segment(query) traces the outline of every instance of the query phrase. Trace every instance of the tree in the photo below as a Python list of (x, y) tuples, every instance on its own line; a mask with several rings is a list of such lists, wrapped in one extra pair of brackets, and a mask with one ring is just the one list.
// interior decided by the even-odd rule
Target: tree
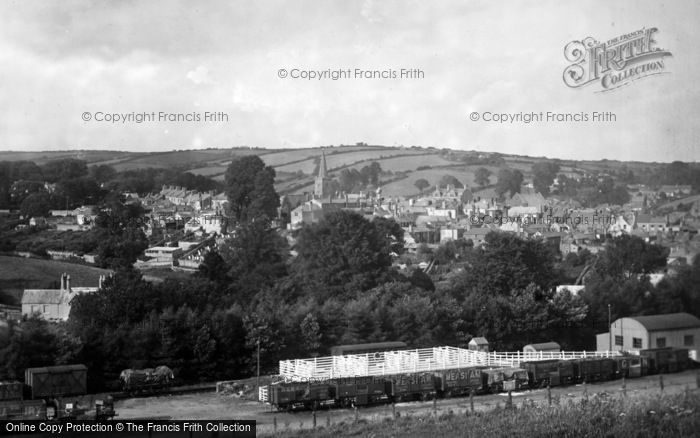
[(300, 328), (301, 331), (303, 348), (311, 355), (317, 354), (321, 344), (321, 335), (319, 323), (316, 318), (312, 313), (308, 313), (301, 323)]
[(559, 164), (555, 162), (545, 161), (547, 162), (538, 162), (532, 165), (533, 182), (534, 188), (544, 196), (549, 195), (549, 188), (560, 169)]
[(299, 232), (296, 248), (298, 255), (294, 263), (294, 271), (300, 283), (306, 285), (314, 282), (319, 292), (324, 291), (329, 296), (347, 294), (372, 288), (380, 282), (391, 266), (391, 243), (384, 230), (355, 212), (341, 210), (327, 214), (320, 222), (303, 227)]
[(48, 194), (41, 192), (37, 193), (32, 193), (23, 200), (20, 206), (20, 213), (26, 217), (43, 217), (48, 215), (50, 207), (50, 200)]
[(115, 169), (111, 166), (107, 165), (97, 165), (90, 167), (90, 174), (97, 182), (101, 183), (105, 183), (110, 181), (116, 177), (117, 173)]
[(379, 185), (379, 176), (382, 171), (381, 167), (379, 163), (373, 161), (370, 165), (364, 167), (359, 171), (362, 176), (362, 180), (365, 185), (370, 184), (376, 187)]
[(658, 296), (658, 313), (688, 312), (696, 316), (700, 315), (700, 255), (696, 255), (692, 263), (688, 265), (680, 266), (675, 276), (666, 276), (657, 286), (654, 296)]
[(484, 167), (480, 167), (475, 171), (474, 176), (474, 183), (481, 187), (484, 187), (490, 184), (490, 176), (493, 174), (490, 170)]
[(53, 365), (58, 354), (57, 339), (55, 335), (51, 333), (48, 322), (36, 317), (31, 317), (24, 320), (19, 327), (12, 324), (10, 327), (9, 342), (0, 349), (0, 380), (10, 379), (15, 380), (22, 380), (25, 368)]
[(219, 252), (215, 250), (212, 250), (207, 252), (203, 258), (202, 262), (199, 266), (198, 273), (205, 278), (218, 283), (224, 283), (231, 279), (228, 276), (229, 265), (228, 266)]
[(250, 220), (264, 215), (271, 219), (275, 217), (280, 204), (279, 197), (274, 188), (275, 169), (267, 165), (257, 156), (245, 156), (233, 160), (226, 171), (225, 178), (225, 190), (229, 201), (228, 208), (233, 219), (238, 223)]
[(402, 227), (393, 219), (381, 217), (375, 217), (373, 220), (373, 224), (377, 227), (381, 234), (390, 246), (392, 252), (400, 256), (404, 251), (404, 235), (405, 233)]
[(430, 187), (430, 183), (425, 179), (421, 178), (417, 180), (416, 180), (414, 184), (420, 191), (422, 191), (429, 187)]
[(48, 162), (42, 166), (42, 172), (45, 180), (52, 182), (58, 182), (82, 177), (88, 175), (88, 170), (86, 162), (82, 160), (70, 158), (64, 158), (66, 159), (53, 160)]
[(514, 170), (507, 168), (499, 170), (498, 178), (495, 190), (498, 195), (502, 196), (506, 193), (513, 195), (520, 192), (521, 186), (524, 178), (522, 173), (518, 170)]
[(464, 297), (464, 291), (477, 290), (481, 293), (496, 295), (509, 293), (513, 290), (525, 290), (531, 283), (543, 291), (549, 291), (554, 285), (558, 276), (555, 266), (555, 255), (552, 251), (544, 242), (537, 240), (525, 240), (512, 234), (494, 231), (489, 233), (485, 237), (485, 246), (475, 250), (464, 250), (469, 267), (453, 280), (456, 287), (457, 297)]
[(640, 237), (623, 234), (607, 242), (605, 249), (599, 256), (599, 261), (596, 266), (598, 270), (605, 276), (618, 279), (622, 279), (648, 275), (665, 267), (669, 249), (661, 246), (647, 243)]
[(447, 187), (448, 185), (452, 186), (456, 188), (462, 188), (464, 187), (462, 183), (455, 177), (452, 175), (444, 175), (441, 179), (439, 183), (440, 188), (441, 187)]
[(143, 209), (140, 204), (124, 204), (118, 201), (114, 201), (100, 210), (95, 221), (96, 228), (100, 241), (97, 251), (97, 261), (100, 266), (116, 269), (130, 269), (137, 259), (148, 246), (148, 240), (143, 231), (142, 227), (145, 222)]
[(231, 289), (236, 291), (240, 296), (241, 301), (250, 299), (262, 288), (272, 286), (276, 280), (286, 275), (286, 261), (289, 250), (286, 240), (277, 233), (263, 217), (241, 224), (237, 229), (233, 237), (226, 241), (220, 248), (220, 253), (228, 268), (228, 275), (232, 280)]

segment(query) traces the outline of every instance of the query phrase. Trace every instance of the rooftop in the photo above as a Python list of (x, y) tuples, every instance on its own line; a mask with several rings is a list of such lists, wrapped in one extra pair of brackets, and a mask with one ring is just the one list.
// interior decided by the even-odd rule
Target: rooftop
[(649, 331), (674, 330), (688, 328), (700, 328), (700, 319), (693, 315), (684, 312), (682, 313), (676, 313), (656, 315), (638, 316), (629, 317), (629, 318), (637, 321)]

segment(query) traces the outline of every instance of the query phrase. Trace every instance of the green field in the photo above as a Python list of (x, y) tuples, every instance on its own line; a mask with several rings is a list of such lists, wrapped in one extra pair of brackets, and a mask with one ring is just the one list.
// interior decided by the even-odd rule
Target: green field
[[(368, 165), (371, 161), (377, 161), (381, 163), (381, 158), (390, 157), (397, 155), (414, 154), (421, 154), (426, 152), (418, 149), (385, 148), (380, 149), (366, 150), (348, 152), (344, 153), (326, 154), (327, 169), (331, 170), (361, 162), (367, 162), (363, 165)], [(316, 157), (296, 163), (277, 166), (277, 170), (291, 172), (300, 170), (304, 173), (309, 174), (313, 173), (315, 166), (315, 158), (320, 157), (320, 151)]]
[(36, 152), (14, 151), (0, 151), (0, 161), (15, 161), (24, 160), (33, 161), (40, 166), (48, 161), (64, 158), (74, 158), (84, 160), (91, 164), (115, 159), (119, 157), (130, 156), (132, 153), (116, 151), (80, 150), (74, 151), (40, 151)]
[(473, 188), (475, 187), (474, 178), (474, 172), (480, 167), (485, 167), (493, 172), (491, 179), (492, 184), (496, 181), (495, 175), (498, 171), (498, 168), (491, 166), (459, 166), (461, 167), (443, 168), (435, 168), (411, 172), (407, 178), (392, 182), (382, 186), (382, 191), (384, 195), (402, 196), (411, 196), (421, 193), (415, 185), (415, 181), (422, 178), (427, 180), (432, 185), (436, 185), (444, 175), (450, 175), (454, 176), (467, 186)]
[(111, 271), (84, 265), (50, 260), (4, 256), (0, 256), (0, 291), (15, 298), (20, 298), (24, 289), (54, 288), (60, 284), (60, 275), (65, 272), (71, 276), (71, 286), (97, 286), (100, 275), (108, 275)]
[[(431, 154), (429, 155), (422, 155), (414, 154), (407, 156), (399, 156), (392, 158), (385, 158), (380, 160), (376, 160), (380, 165), (383, 171), (402, 172), (413, 171), (422, 166), (443, 166), (454, 165), (454, 162), (447, 160), (440, 156)], [(349, 168), (353, 168), (360, 169), (368, 164), (363, 162), (355, 165), (349, 166)]]

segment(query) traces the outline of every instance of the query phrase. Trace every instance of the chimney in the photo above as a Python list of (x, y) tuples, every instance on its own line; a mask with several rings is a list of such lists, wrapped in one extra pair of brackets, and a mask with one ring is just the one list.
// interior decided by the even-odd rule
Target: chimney
[(66, 273), (62, 273), (64, 274), (61, 274), (60, 285), (60, 290), (66, 290), (65, 279), (66, 281)]
[(70, 292), (71, 288), (70, 283), (70, 275), (66, 275), (66, 282), (65, 280), (66, 285), (65, 290)]
[(98, 285), (98, 289), (102, 289), (105, 278), (104, 274), (99, 276)]

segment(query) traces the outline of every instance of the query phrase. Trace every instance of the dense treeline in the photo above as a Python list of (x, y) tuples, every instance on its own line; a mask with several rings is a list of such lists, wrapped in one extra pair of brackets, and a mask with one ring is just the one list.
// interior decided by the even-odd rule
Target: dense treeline
[[(76, 297), (68, 324), (55, 325), (32, 319), (22, 324), (22, 329), (11, 328), (0, 355), (5, 378), (20, 374), (23, 366), (81, 362), (89, 366), (92, 386), (100, 388), (114, 380), (122, 368), (169, 364), (185, 382), (242, 377), (254, 374), (256, 345), (260, 341), (262, 372), (274, 372), (280, 359), (328, 354), (330, 347), (337, 344), (401, 340), (416, 348), (447, 344), (465, 347), (472, 336), (486, 336), (497, 350), (515, 350), (530, 342), (556, 340), (568, 349), (595, 348), (594, 334), (606, 330), (608, 303), (612, 306), (613, 318), (623, 315), (683, 311), (700, 314), (700, 258), (690, 265), (682, 266), (653, 288), (646, 274), (664, 266), (666, 253), (633, 237), (610, 240), (607, 249), (596, 256), (583, 254), (561, 261), (544, 243), (495, 232), (487, 235), (487, 245), (481, 249), (462, 244), (458, 249), (435, 251), (455, 257), (454, 269), (435, 285), (425, 275), (403, 275), (395, 271), (385, 256), (396, 246), (394, 224), (366, 220), (355, 213), (340, 211), (301, 231), (294, 246), (297, 256), (290, 260), (288, 243), (263, 226), (236, 234), (219, 252), (210, 252), (199, 274), (189, 279), (154, 284), (143, 281), (138, 273), (124, 268), (109, 279), (101, 292)], [(592, 264), (588, 288), (578, 296), (553, 292), (553, 285), (567, 281), (564, 265)]]
[(160, 169), (150, 168), (118, 172), (108, 165), (90, 166), (83, 160), (68, 158), (48, 162), (40, 166), (31, 161), (0, 161), (0, 208), (19, 208), (23, 214), (30, 216), (42, 216), (47, 214), (49, 209), (75, 208), (82, 205), (98, 204), (112, 193), (133, 192), (141, 194), (159, 191), (163, 185), (177, 185), (191, 190), (208, 191), (221, 191), (222, 185), (209, 178), (172, 168)]

